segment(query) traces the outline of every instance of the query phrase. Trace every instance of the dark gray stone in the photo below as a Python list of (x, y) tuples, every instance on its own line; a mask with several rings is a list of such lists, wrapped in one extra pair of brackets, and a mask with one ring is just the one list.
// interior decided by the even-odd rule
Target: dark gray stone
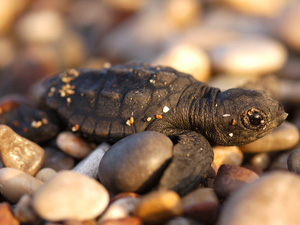
[(288, 170), (295, 173), (300, 174), (300, 149), (297, 149), (293, 151), (289, 154), (287, 161)]
[(172, 152), (173, 144), (169, 138), (163, 134), (152, 131), (143, 132), (128, 136), (115, 144), (106, 152), (99, 166), (99, 178), (101, 183), (112, 192), (116, 193), (125, 191), (140, 192), (148, 190), (158, 183), (160, 177), (172, 157)]

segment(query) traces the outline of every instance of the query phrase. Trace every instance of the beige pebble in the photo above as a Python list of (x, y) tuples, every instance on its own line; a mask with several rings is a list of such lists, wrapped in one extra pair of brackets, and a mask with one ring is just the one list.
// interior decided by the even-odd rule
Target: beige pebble
[(194, 25), (198, 18), (199, 19), (202, 12), (202, 7), (201, 2), (200, 2), (196, 0), (167, 0), (169, 1), (165, 1), (165, 7), (164, 12), (163, 12), (167, 19), (177, 26), (178, 27), (185, 27), (189, 26)]
[(23, 195), (15, 206), (13, 210), (13, 212), (16, 217), (20, 222), (28, 224), (39, 224), (40, 221), (41, 223), (40, 219), (35, 212), (32, 207), (32, 198), (30, 195), (26, 194), (24, 195)]
[(174, 68), (178, 70), (192, 75), (198, 80), (204, 82), (208, 81), (210, 76), (210, 60), (205, 52), (196, 46), (189, 44), (180, 44), (175, 46), (160, 54), (152, 63), (156, 65), (160, 65), (169, 66)]
[(251, 165), (255, 166), (262, 169), (263, 170), (265, 170), (269, 165), (271, 161), (270, 155), (267, 153), (257, 153), (259, 154), (255, 154), (250, 160)]
[(11, 209), (10, 205), (6, 202), (2, 202), (4, 203), (0, 203), (0, 224), (7, 225), (19, 225), (19, 221), (15, 218), (11, 210)]
[(230, 41), (219, 45), (211, 49), (209, 53), (211, 58), (212, 64), (215, 70), (224, 73), (235, 75), (247, 75), (251, 74), (256, 75), (262, 75), (270, 73), (275, 72), (282, 68), (285, 62), (286, 62), (287, 54), (285, 47), (279, 42), (265, 37), (245, 37), (238, 40)]
[(20, 170), (12, 168), (3, 168), (1, 169), (0, 170), (0, 191), (3, 196), (10, 201), (14, 203), (16, 203), (24, 194), (28, 194), (30, 195), (34, 193), (39, 187), (43, 185), (43, 182), (32, 176)]
[(276, 28), (279, 35), (283, 41), (295, 50), (299, 52), (300, 50), (300, 32), (299, 27), (300, 13), (300, 5), (299, 1), (295, 1), (294, 4), (290, 4), (290, 5), (282, 14), (278, 21), (274, 25)]
[(273, 172), (267, 174), (261, 178), (242, 188), (237, 192), (226, 202), (219, 218), (218, 225), (241, 225), (239, 224), (248, 225), (285, 224), (294, 225), (298, 225), (300, 220), (299, 208), (300, 200), (299, 190), (300, 188), (300, 177), (288, 172)]
[(133, 214), (140, 218), (147, 223), (160, 223), (164, 222), (172, 217), (179, 216), (183, 213), (183, 209), (180, 197), (176, 192), (169, 190), (165, 190), (163, 191), (151, 192), (143, 197), (136, 207)]
[(32, 0), (17, 1), (19, 0), (12, 0), (8, 1), (4, 0), (0, 0), (0, 34), (3, 35), (3, 34), (8, 32), (13, 26), (12, 25), (15, 20), (27, 7), (31, 1)]
[(276, 128), (269, 134), (260, 139), (257, 140), (253, 142), (243, 146), (239, 146), (243, 153), (252, 153), (269, 152), (276, 151), (287, 150), (295, 146), (299, 141), (299, 132), (296, 126), (289, 122), (285, 121), (284, 123), (277, 128)]
[(43, 182), (45, 182), (50, 178), (57, 173), (54, 169), (50, 168), (44, 168), (40, 170), (35, 176), (35, 177)]
[(38, 11), (30, 12), (21, 17), (21, 18), (16, 25), (16, 33), (21, 40), (27, 42), (33, 42), (44, 43), (58, 41), (61, 37), (65, 28), (63, 21), (61, 17), (57, 12), (50, 10), (40, 10)]
[(102, 223), (107, 220), (110, 220), (124, 218), (129, 217), (133, 212), (136, 206), (140, 201), (140, 199), (138, 198), (126, 197), (124, 198), (118, 199), (111, 203), (107, 209), (103, 214), (98, 221), (98, 224)]
[(223, 2), (233, 8), (243, 13), (250, 14), (255, 16), (274, 17), (279, 14), (282, 9), (284, 5), (284, 1), (280, 0), (263, 0), (265, 1), (257, 0), (246, 1), (242, 0), (220, 0), (218, 1)]
[(103, 212), (109, 203), (109, 196), (107, 191), (100, 183), (93, 179), (84, 175), (71, 171), (62, 171), (53, 177), (41, 188), (35, 194), (33, 200), (33, 206), (38, 215), (44, 219), (51, 221), (56, 221), (72, 219), (79, 220), (86, 220), (95, 218)]
[(217, 196), (212, 188), (200, 188), (191, 192), (182, 198), (182, 202), (184, 210), (184, 215), (188, 216), (189, 217), (197, 219), (205, 223), (206, 224), (212, 224), (215, 222), (217, 215), (219, 207), (219, 201)]
[(240, 76), (231, 76), (227, 74), (218, 74), (217, 76), (213, 76), (208, 82), (208, 83), (210, 86), (218, 88), (222, 91), (233, 88), (240, 87), (245, 84), (252, 81), (254, 81), (258, 78), (255, 76), (248, 75)]
[(41, 147), (27, 139), (24, 138), (17, 134), (9, 127), (5, 125), (0, 125), (0, 137), (1, 141), (0, 144), (1, 158), (3, 163), (5, 167), (10, 167), (14, 168), (19, 169), (33, 176), (41, 167), (43, 163), (45, 154), (43, 149)]
[(260, 178), (259, 177), (256, 173), (250, 170), (243, 167), (236, 166), (230, 165), (222, 165), (219, 169), (214, 184), (214, 189), (218, 196), (222, 198), (226, 198), (227, 197), (239, 189), (244, 185), (249, 183), (256, 179)]
[(244, 157), (243, 154), (239, 148), (240, 147), (234, 146), (228, 146), (230, 147), (224, 146), (215, 146), (214, 148), (213, 146), (214, 156), (214, 162), (218, 170), (218, 168), (223, 164), (227, 164), (234, 165), (238, 166), (241, 165)]
[(73, 133), (68, 131), (63, 131), (65, 132), (62, 132), (57, 136), (56, 143), (59, 148), (64, 152), (76, 158), (80, 158), (79, 159), (86, 157), (92, 150), (88, 143)]

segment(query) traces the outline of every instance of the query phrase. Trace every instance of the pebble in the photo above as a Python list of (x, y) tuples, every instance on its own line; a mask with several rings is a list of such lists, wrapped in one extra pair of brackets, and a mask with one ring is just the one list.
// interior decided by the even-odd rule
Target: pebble
[(35, 176), (35, 177), (43, 182), (45, 182), (49, 179), (58, 172), (56, 172), (56, 171), (51, 168), (44, 168), (39, 171), (38, 172)]
[(220, 72), (235, 75), (247, 75), (251, 74), (258, 75), (262, 75), (278, 71), (280, 69), (281, 69), (286, 61), (287, 55), (285, 47), (281, 43), (274, 40), (263, 37), (243, 37), (243, 38), (225, 43), (212, 48), (209, 52), (214, 69)]
[(287, 159), (287, 162), (288, 170), (295, 173), (300, 174), (300, 149), (295, 149), (297, 150), (292, 151), (289, 155)]
[(214, 156), (214, 162), (218, 170), (221, 165), (226, 164), (239, 166), (242, 164), (244, 156), (240, 149), (236, 146), (215, 146), (214, 148), (213, 146)]
[(35, 212), (32, 207), (32, 198), (30, 195), (26, 194), (24, 195), (23, 195), (13, 209), (13, 212), (15, 216), (21, 223), (30, 224), (38, 224), (41, 222), (40, 219)]
[(273, 224), (284, 224), (295, 225), (299, 224), (300, 219), (299, 208), (300, 198), (299, 194), (300, 184), (300, 177), (291, 173), (278, 171), (269, 173), (263, 176), (259, 179), (243, 187), (237, 192), (232, 195), (225, 203), (218, 222), (218, 225), (241, 225), (239, 224), (247, 225), (254, 224), (258, 225)]
[(110, 145), (106, 143), (102, 143), (91, 153), (85, 158), (76, 165), (72, 170), (79, 173), (83, 174), (96, 179), (98, 177), (99, 163), (100, 161), (101, 163), (102, 158), (107, 150), (109, 149)]
[(143, 197), (136, 207), (134, 211), (134, 215), (142, 219), (146, 223), (162, 223), (173, 217), (182, 215), (183, 209), (180, 197), (176, 192), (169, 190), (160, 190), (162, 191), (151, 192), (143, 196)]
[(243, 13), (249, 14), (254, 16), (271, 17), (271, 18), (275, 17), (279, 14), (282, 9), (284, 5), (284, 1), (272, 0), (265, 1), (255, 0), (250, 1), (236, 0), (220, 0), (220, 2), (223, 2), (233, 8)]
[(109, 202), (109, 195), (107, 191), (100, 183), (93, 179), (84, 175), (71, 171), (62, 171), (53, 177), (42, 187), (34, 195), (33, 202), (33, 206), (38, 215), (42, 218), (51, 221), (56, 221), (72, 219), (79, 220), (86, 220), (95, 218), (105, 210)]
[(271, 166), (270, 164), (269, 170), (284, 170), (288, 171), (288, 168), (287, 161), (290, 154), (290, 151), (285, 152), (281, 153), (275, 157), (272, 161)]
[(176, 217), (167, 221), (167, 222), (163, 224), (166, 225), (202, 225), (204, 224), (193, 219), (186, 217), (179, 216), (181, 217)]
[(17, 134), (9, 127), (5, 125), (0, 125), (0, 140), (1, 138), (0, 147), (0, 152), (2, 161), (5, 167), (10, 167), (14, 168), (19, 169), (33, 176), (41, 167), (43, 163), (45, 154), (43, 149), (41, 147), (27, 139), (24, 138)]
[(131, 135), (125, 138), (113, 145), (111, 147), (105, 154), (99, 166), (99, 179), (107, 189), (115, 193), (122, 192), (142, 192), (148, 189), (148, 190), (156, 184), (167, 164), (172, 156), (172, 152), (173, 144), (169, 138), (163, 134), (152, 131), (146, 131)]
[(173, 67), (179, 71), (187, 73), (192, 75), (198, 80), (204, 82), (208, 82), (210, 75), (210, 60), (206, 52), (196, 46), (189, 44), (179, 44), (181, 45), (176, 45), (165, 51), (155, 58), (152, 64), (157, 65), (163, 65)]
[(219, 201), (217, 196), (212, 188), (199, 188), (190, 193), (182, 198), (182, 202), (184, 210), (184, 215), (188, 216), (189, 217), (194, 218), (203, 222), (206, 224), (214, 224), (215, 220), (216, 220), (219, 207)]
[(294, 50), (295, 50), (300, 53), (300, 33), (298, 27), (298, 23), (300, 19), (300, 3), (296, 1), (295, 0), (294, 4), (289, 4), (291, 5), (284, 10), (279, 18), (279, 21), (276, 21), (276, 26), (277, 32), (280, 38), (289, 46)]
[(73, 168), (75, 164), (75, 161), (73, 157), (67, 155), (63, 152), (58, 149), (51, 147), (45, 147), (45, 158), (44, 162), (42, 166), (44, 168), (51, 168), (58, 172), (59, 171), (64, 170), (68, 170)]
[(259, 177), (256, 173), (248, 169), (242, 167), (230, 165), (222, 165), (219, 169), (214, 184), (214, 189), (217, 195), (221, 198), (226, 198), (239, 189), (244, 185), (249, 183), (256, 179), (260, 178)]
[(13, 44), (12, 40), (8, 39), (10, 38), (0, 37), (0, 50), (1, 48), (0, 57), (0, 68), (2, 69), (12, 64), (15, 59), (16, 56), (15, 47)]
[(8, 200), (14, 203), (18, 202), (21, 197), (25, 194), (29, 194), (29, 195), (33, 194), (36, 190), (44, 184), (43, 182), (32, 176), (20, 170), (12, 168), (1, 168), (0, 171), (0, 191), (3, 196)]
[(113, 219), (107, 220), (100, 224), (103, 225), (142, 225), (143, 223), (141, 219), (133, 216), (128, 217), (116, 219)]
[(5, 34), (11, 30), (12, 26), (12, 25), (16, 19), (27, 7), (31, 1), (29, 0), (25, 0), (21, 2), (17, 0), (13, 0), (9, 1), (0, 1), (0, 33), (1, 37), (4, 33)]
[(112, 7), (116, 10), (127, 11), (132, 12), (136, 11), (141, 8), (144, 7), (147, 2), (146, 0), (125, 0), (127, 1), (121, 0), (102, 0), (111, 7)]
[(91, 148), (86, 141), (81, 138), (73, 133), (68, 131), (63, 131), (57, 136), (56, 141), (57, 146), (64, 152), (76, 158), (81, 159), (87, 156), (92, 150)]
[(19, 39), (25, 42), (47, 43), (51, 42), (58, 41), (61, 37), (65, 28), (65, 25), (59, 13), (53, 10), (41, 10), (37, 11), (34, 11), (27, 13), (20, 18), (15, 27), (15, 31)]
[(0, 203), (0, 224), (7, 225), (18, 225), (20, 224), (18, 220), (16, 219), (12, 213), (10, 206), (7, 202), (2, 202), (4, 203)]
[(240, 149), (245, 153), (253, 153), (268, 152), (286, 150), (290, 149), (296, 145), (299, 141), (299, 132), (297, 127), (293, 124), (289, 122), (285, 121), (283, 124), (276, 128), (269, 134), (253, 142), (243, 146), (240, 146)]
[(97, 224), (101, 224), (105, 221), (110, 220), (114, 220), (118, 219), (125, 218), (129, 217), (133, 212), (135, 208), (140, 201), (140, 199), (139, 198), (126, 197), (116, 200), (110, 204), (106, 211), (103, 214), (97, 222), (99, 223)]
[(271, 161), (270, 155), (267, 153), (258, 153), (254, 155), (250, 160), (251, 165), (255, 166), (263, 170), (268, 169), (266, 168), (270, 165)]

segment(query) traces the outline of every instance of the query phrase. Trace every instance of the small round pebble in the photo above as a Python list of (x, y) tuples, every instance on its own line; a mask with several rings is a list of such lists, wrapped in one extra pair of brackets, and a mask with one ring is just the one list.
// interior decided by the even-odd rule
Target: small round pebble
[(287, 161), (288, 170), (295, 173), (300, 174), (300, 149), (297, 149), (293, 151), (289, 154)]
[(208, 81), (210, 76), (210, 60), (207, 54), (203, 50), (196, 46), (189, 44), (181, 44), (175, 46), (164, 52), (156, 58), (153, 62), (153, 64), (160, 65), (164, 65), (172, 67), (178, 70), (192, 75), (198, 80), (204, 82)]
[(62, 132), (57, 136), (56, 143), (59, 148), (64, 152), (76, 158), (81, 159), (87, 156), (92, 150), (88, 144), (88, 143), (78, 136), (73, 133), (68, 131), (63, 131), (65, 132)]
[(100, 145), (91, 153), (85, 158), (76, 165), (72, 170), (79, 173), (83, 174), (96, 179), (98, 177), (99, 163), (102, 159), (105, 153), (108, 149), (110, 146), (110, 145), (106, 143), (103, 143)]
[(300, 220), (299, 208), (300, 206), (300, 197), (299, 193), (300, 185), (300, 176), (287, 172), (278, 171), (276, 172), (271, 172), (263, 176), (259, 179), (243, 187), (231, 196), (225, 204), (218, 221), (217, 225), (241, 225), (239, 224), (248, 225), (283, 224), (298, 225)]
[(257, 153), (259, 154), (255, 154), (250, 160), (251, 165), (255, 166), (262, 169), (263, 170), (265, 170), (269, 165), (271, 161), (271, 157), (270, 157), (269, 153)]
[(234, 165), (238, 166), (241, 165), (244, 157), (243, 154), (239, 148), (240, 147), (234, 146), (215, 146), (214, 148), (213, 146), (214, 156), (214, 162), (217, 168), (218, 169), (221, 165), (226, 164)]
[(258, 75), (269, 74), (267, 73), (275, 72), (282, 68), (286, 60), (287, 55), (285, 47), (281, 43), (274, 40), (263, 37), (246, 37), (239, 40), (235, 40), (230, 42), (224, 43), (211, 49), (210, 54), (212, 62), (213, 67), (220, 72), (236, 75), (247, 75), (251, 74)]
[(3, 196), (10, 201), (14, 203), (18, 202), (19, 199), (25, 194), (33, 194), (37, 189), (41, 187), (44, 183), (38, 179), (20, 170), (12, 168), (4, 168), (0, 169), (0, 191)]
[(35, 177), (43, 182), (45, 182), (50, 178), (57, 173), (56, 171), (51, 168), (44, 168), (40, 170), (35, 176)]
[(169, 190), (163, 190), (155, 192), (151, 192), (143, 197), (136, 207), (134, 211), (134, 215), (140, 218), (147, 223), (160, 223), (164, 222), (173, 217), (182, 215), (183, 209), (180, 197), (176, 192)]
[(62, 171), (53, 177), (42, 187), (34, 195), (33, 202), (33, 206), (35, 210), (41, 218), (51, 221), (56, 221), (72, 219), (79, 220), (86, 220), (95, 218), (105, 210), (109, 202), (109, 195), (106, 189), (97, 181), (87, 176), (71, 171)]
[(5, 167), (10, 167), (14, 168), (19, 169), (33, 176), (41, 167), (43, 163), (45, 154), (43, 149), (39, 146), (33, 142), (29, 140), (22, 137), (16, 133), (9, 127), (5, 125), (0, 125), (0, 140), (1, 138), (0, 147), (1, 158)]
[(227, 197), (236, 191), (244, 185), (251, 182), (256, 179), (260, 178), (259, 177), (256, 173), (250, 170), (243, 167), (236, 166), (230, 165), (222, 165), (219, 169), (214, 184), (214, 189), (218, 196), (222, 198), (226, 198)]
[(300, 135), (299, 134), (298, 128), (293, 124), (289, 122), (285, 121), (283, 124), (276, 128), (269, 134), (253, 142), (243, 146), (240, 146), (240, 148), (243, 152), (247, 153), (251, 153), (270, 152), (275, 151), (288, 150), (298, 144)]
[(167, 164), (172, 156), (172, 152), (173, 144), (169, 138), (163, 134), (152, 131), (146, 131), (131, 135), (114, 144), (105, 154), (101, 161), (99, 168), (99, 176), (101, 183), (111, 191), (116, 193), (125, 191), (141, 192), (152, 187), (156, 184)]

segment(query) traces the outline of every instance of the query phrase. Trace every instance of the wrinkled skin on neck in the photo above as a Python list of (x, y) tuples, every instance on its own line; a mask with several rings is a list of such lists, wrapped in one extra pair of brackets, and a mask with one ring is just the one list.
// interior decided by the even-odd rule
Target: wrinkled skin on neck
[(209, 134), (208, 138), (214, 143), (220, 145), (243, 145), (259, 139), (269, 133), (275, 128), (277, 127), (286, 119), (287, 115), (284, 110), (282, 105), (278, 102), (272, 99), (264, 92), (236, 88), (234, 89), (230, 89), (226, 91), (218, 93), (216, 100), (216, 104), (213, 113), (214, 127), (216, 134)]

